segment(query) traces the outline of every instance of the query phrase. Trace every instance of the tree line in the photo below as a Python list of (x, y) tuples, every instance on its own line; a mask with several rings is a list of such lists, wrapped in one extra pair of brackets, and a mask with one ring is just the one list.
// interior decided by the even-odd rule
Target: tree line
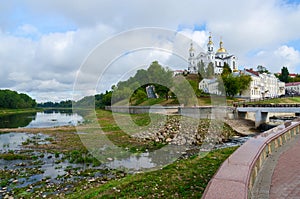
[(275, 74), (279, 80), (286, 83), (293, 82), (300, 82), (300, 75), (298, 74), (297, 73), (296, 77), (292, 77), (288, 76), (290, 75), (289, 71), (287, 67), (282, 67), (281, 72), (280, 74)]
[(226, 94), (226, 96), (233, 97), (238, 94), (239, 96), (244, 90), (248, 89), (252, 80), (250, 76), (248, 75), (243, 74), (235, 75), (232, 73), (231, 69), (228, 64), (225, 63), (223, 69), (221, 76), (218, 77), (218, 83), (219, 81), (218, 88), (223, 94)]
[(24, 108), (32, 108), (36, 107), (37, 104), (36, 101), (26, 94), (22, 93), (20, 93), (20, 94), (15, 91), (10, 90), (6, 89), (7, 90), (0, 90), (0, 108), (9, 108), (13, 109)]
[(155, 91), (160, 98), (164, 98), (167, 100), (171, 94), (169, 92), (171, 87), (173, 86), (173, 72), (167, 68), (162, 67), (157, 61), (153, 61), (147, 70), (143, 69), (138, 70), (134, 76), (125, 81), (121, 81), (116, 85), (112, 85), (112, 103), (114, 103), (126, 99), (130, 99), (131, 102), (136, 100), (136, 103), (139, 103), (146, 99), (147, 99), (146, 87), (152, 84), (155, 88)]
[(37, 107), (44, 108), (72, 108), (72, 105), (73, 101), (71, 100), (64, 100), (66, 101), (54, 102), (49, 101), (47, 102), (39, 103), (38, 102)]

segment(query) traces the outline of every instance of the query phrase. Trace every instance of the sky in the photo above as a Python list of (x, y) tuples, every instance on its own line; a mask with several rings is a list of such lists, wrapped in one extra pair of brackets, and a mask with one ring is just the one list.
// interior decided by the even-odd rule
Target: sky
[[(74, 99), (74, 87), (76, 92), (76, 82), (89, 82), (79, 89), (85, 91), (83, 95), (92, 94), (110, 89), (111, 85), (135, 73), (136, 69), (148, 67), (155, 60), (172, 69), (186, 69), (190, 39), (195, 43), (197, 53), (206, 48), (208, 37), (211, 31), (216, 50), (221, 37), (227, 51), (238, 58), (239, 69), (252, 68), (262, 65), (272, 72), (279, 72), (283, 66), (288, 67), (290, 73), (300, 73), (300, 0), (271, 0), (265, 1), (257, 0), (245, 1), (231, 0), (225, 1), (219, 0), (203, 1), (187, 0), (183, 1), (133, 0), (115, 1), (107, 0), (42, 0), (13, 0), (7, 1), (1, 0), (0, 8), (0, 89), (9, 89), (28, 94), (39, 102)], [(168, 36), (160, 36), (149, 26), (160, 30), (163, 34), (167, 32)], [(92, 59), (98, 68), (85, 68)], [(181, 48), (180, 56), (175, 56), (176, 46)], [(168, 39), (172, 33), (176, 33), (174, 38)], [(103, 60), (110, 65), (102, 65)], [(148, 48), (152, 42), (154, 47)], [(182, 50), (187, 50), (185, 55)]]

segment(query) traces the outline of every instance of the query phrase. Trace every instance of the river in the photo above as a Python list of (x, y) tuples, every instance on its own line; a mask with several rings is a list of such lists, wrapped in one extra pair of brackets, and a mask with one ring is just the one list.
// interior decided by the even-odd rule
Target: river
[(66, 109), (67, 110), (62, 109), (62, 110), (49, 109), (41, 112), (23, 113), (19, 114), (15, 114), (0, 116), (0, 128), (19, 128), (23, 127), (28, 128), (45, 128), (72, 125), (77, 125), (83, 122), (83, 117), (81, 116), (76, 113), (72, 113), (72, 110)]

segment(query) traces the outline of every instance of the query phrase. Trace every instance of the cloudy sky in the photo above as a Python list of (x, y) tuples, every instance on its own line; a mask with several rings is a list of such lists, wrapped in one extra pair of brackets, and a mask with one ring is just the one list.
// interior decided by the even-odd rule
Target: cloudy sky
[[(122, 1), (100, 0), (88, 0), (84, 1), (74, 0), (16, 0), (6, 1), (2, 0), (0, 6), (0, 89), (6, 88), (29, 94), (40, 102), (49, 100), (58, 101), (72, 98), (74, 84), (79, 76), (88, 80), (93, 72), (89, 70), (86, 75), (83, 67), (97, 48), (101, 48), (97, 55), (98, 61), (109, 57), (111, 61), (109, 67), (99, 64), (98, 67), (103, 69), (94, 74), (98, 80), (97, 88), (99, 92), (108, 88), (120, 79), (139, 68), (144, 68), (154, 60), (157, 60), (173, 69), (183, 69), (187, 67), (187, 63), (173, 55), (174, 46), (171, 42), (167, 43), (165, 38), (145, 36), (146, 43), (155, 43), (156, 50), (146, 48), (143, 37), (124, 34), (124, 32), (147, 27), (155, 27), (173, 31), (191, 39), (199, 45), (196, 49), (205, 48), (209, 33), (212, 32), (214, 42), (217, 48), (221, 36), (227, 50), (238, 57), (240, 69), (263, 65), (273, 72), (279, 72), (282, 66), (287, 66), (291, 73), (300, 73), (300, 2), (295, 0), (269, 0), (265, 1), (257, 0), (246, 1), (230, 0), (195, 1), (191, 0), (179, 1), (166, 0), (162, 1), (154, 0), (126, 0)], [(182, 42), (181, 48), (186, 49), (186, 59), (188, 55), (188, 42)], [(128, 52), (118, 51), (120, 45), (125, 45)], [(90, 86), (87, 90), (92, 94), (95, 86)], [(121, 40), (112, 40), (120, 35)], [(132, 43), (137, 43), (130, 49)], [(113, 58), (107, 54), (114, 54)], [(105, 76), (101, 82), (101, 76)], [(117, 56), (116, 52), (122, 53)]]

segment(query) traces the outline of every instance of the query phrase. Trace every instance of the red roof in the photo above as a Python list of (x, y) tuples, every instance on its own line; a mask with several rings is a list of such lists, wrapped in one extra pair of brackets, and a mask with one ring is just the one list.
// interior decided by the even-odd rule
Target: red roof
[(300, 82), (289, 82), (291, 83), (286, 83), (285, 86), (296, 86), (300, 85)]
[(245, 69), (246, 71), (253, 74), (257, 76), (259, 76), (259, 72), (255, 71), (251, 68), (252, 69)]
[[(291, 77), (295, 77), (299, 74), (292, 73), (288, 75)], [(281, 75), (280, 71), (278, 74), (277, 72), (277, 75)]]

